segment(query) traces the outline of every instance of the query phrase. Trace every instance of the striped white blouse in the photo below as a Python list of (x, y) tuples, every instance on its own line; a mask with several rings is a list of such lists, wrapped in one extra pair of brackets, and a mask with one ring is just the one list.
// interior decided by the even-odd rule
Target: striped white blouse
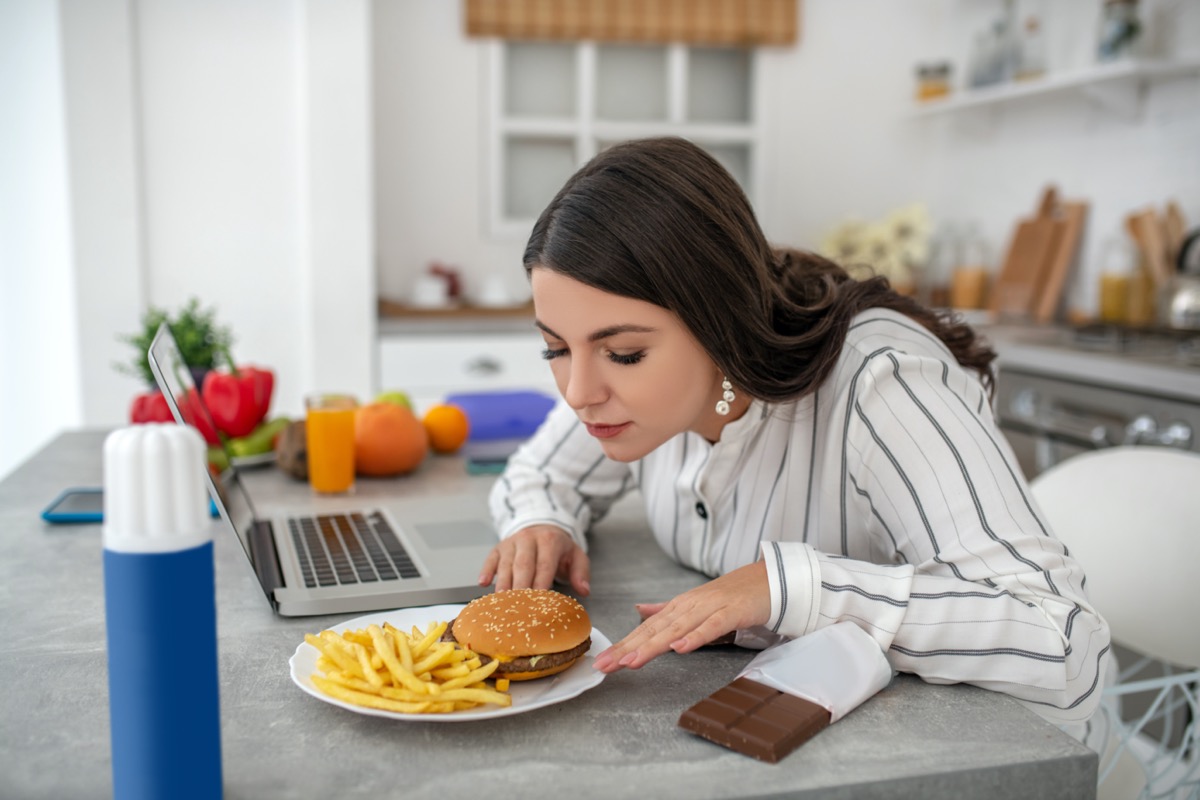
[[(894, 668), (933, 683), (964, 682), (1013, 695), (1049, 720), (1064, 724), (1088, 719), (1098, 702), (1109, 639), (1108, 627), (1087, 600), (1082, 569), (1047, 528), (1008, 445), (995, 426), (987, 395), (974, 373), (959, 366), (945, 346), (919, 324), (894, 312), (876, 308), (856, 318), (836, 367), (818, 391), (798, 401), (776, 404), (754, 403), (743, 417), (727, 425), (715, 445), (690, 432), (678, 435), (636, 463), (609, 461), (566, 404), (559, 403), (538, 433), (515, 454), (491, 493), (491, 509), (501, 538), (537, 522), (559, 525), (586, 548), (585, 531), (627, 490), (641, 489), (652, 533), (664, 550), (680, 563), (714, 577), (763, 557), (768, 568), (772, 608), (768, 631), (791, 638), (843, 620), (854, 621), (877, 640)], [(754, 632), (742, 632), (738, 641), (763, 640)]]

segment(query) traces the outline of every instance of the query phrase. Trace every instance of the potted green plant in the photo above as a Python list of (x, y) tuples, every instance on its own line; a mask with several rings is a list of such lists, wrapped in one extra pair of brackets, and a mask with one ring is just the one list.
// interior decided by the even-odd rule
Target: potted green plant
[(119, 372), (140, 377), (150, 388), (156, 384), (146, 353), (160, 325), (166, 322), (178, 344), (182, 357), (192, 372), (197, 386), (202, 385), (204, 372), (213, 369), (220, 353), (228, 351), (234, 341), (229, 327), (217, 324), (215, 308), (202, 309), (198, 299), (193, 297), (173, 318), (165, 309), (150, 306), (142, 316), (140, 330), (134, 334), (121, 334), (117, 338), (135, 347), (135, 353), (129, 361), (115, 365)]

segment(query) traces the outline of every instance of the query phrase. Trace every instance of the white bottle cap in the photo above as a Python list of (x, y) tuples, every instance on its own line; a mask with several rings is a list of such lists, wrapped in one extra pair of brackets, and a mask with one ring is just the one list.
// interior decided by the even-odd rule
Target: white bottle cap
[(211, 520), (207, 512), (208, 498), (204, 474), (206, 454), (204, 441), (193, 427), (171, 423), (134, 425), (116, 430), (106, 438), (104, 449), (104, 514), (103, 543), (106, 550), (139, 553), (175, 552), (196, 547), (212, 540)]

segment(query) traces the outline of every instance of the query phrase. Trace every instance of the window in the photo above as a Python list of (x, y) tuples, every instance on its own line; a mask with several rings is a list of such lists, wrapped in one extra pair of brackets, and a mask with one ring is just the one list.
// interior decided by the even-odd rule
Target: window
[(494, 236), (524, 238), (541, 210), (574, 171), (603, 148), (628, 139), (664, 135), (684, 136), (705, 148), (736, 177), (756, 205), (761, 134), (757, 120), (755, 96), (755, 51), (748, 48), (675, 44), (636, 44), (499, 41), (490, 44), (488, 217)]

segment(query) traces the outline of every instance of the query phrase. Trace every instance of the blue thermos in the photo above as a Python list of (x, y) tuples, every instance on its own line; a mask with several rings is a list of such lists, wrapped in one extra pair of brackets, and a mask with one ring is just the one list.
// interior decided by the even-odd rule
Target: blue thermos
[(114, 798), (220, 798), (222, 790), (213, 545), (204, 474), (206, 458), (204, 442), (192, 427), (170, 424), (135, 425), (114, 431), (105, 440), (104, 570)]

